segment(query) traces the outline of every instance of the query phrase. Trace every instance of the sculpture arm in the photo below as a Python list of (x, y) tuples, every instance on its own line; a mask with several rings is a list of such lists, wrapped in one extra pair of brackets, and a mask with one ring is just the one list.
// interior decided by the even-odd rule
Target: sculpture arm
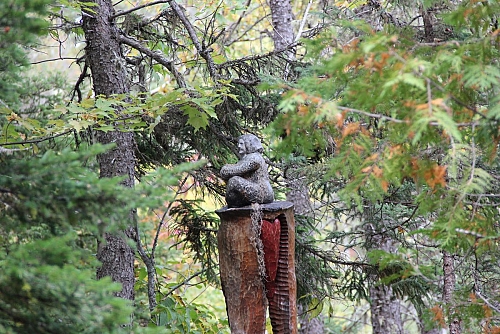
[(240, 160), (237, 164), (227, 165), (223, 166), (220, 171), (220, 175), (222, 179), (227, 180), (234, 176), (241, 176), (248, 173), (257, 170), (260, 166), (260, 162), (256, 159), (246, 159)]

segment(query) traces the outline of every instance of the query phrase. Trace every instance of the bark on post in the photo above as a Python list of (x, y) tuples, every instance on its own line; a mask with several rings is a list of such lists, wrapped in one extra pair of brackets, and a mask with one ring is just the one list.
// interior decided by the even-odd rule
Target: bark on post
[[(260, 205), (257, 216), (253, 206), (249, 206), (237, 208), (224, 208), (215, 212), (222, 218), (218, 234), (218, 243), (221, 281), (226, 303), (226, 307), (232, 334), (261, 334), (265, 333), (266, 308), (269, 304), (269, 311), (274, 334), (297, 333), (296, 284), (294, 258), (295, 254), (294, 250), (295, 246), (293, 204), (289, 202), (275, 202)], [(278, 265), (276, 280), (276, 290), (268, 302), (266, 297), (265, 283), (262, 271), (263, 259), (259, 260), (258, 241), (260, 237), (255, 228), (255, 216), (271, 221), (279, 218), (280, 226), (280, 241)]]
[[(86, 61), (91, 70), (93, 86), (95, 96), (102, 95), (108, 97), (114, 94), (122, 94), (130, 92), (130, 86), (125, 67), (125, 62), (121, 54), (118, 29), (112, 22), (110, 18), (115, 14), (111, 0), (89, 0), (97, 5), (90, 7), (88, 11), (83, 10), (83, 28), (87, 42), (86, 51)], [(125, 239), (114, 235), (106, 234), (104, 242), (100, 243), (97, 255), (98, 259), (103, 263), (97, 272), (97, 279), (109, 275), (113, 281), (122, 283), (122, 290), (116, 296), (132, 300), (134, 299), (134, 251), (127, 243)], [(95, 135), (98, 142), (104, 144), (115, 143), (115, 148), (103, 154), (98, 157), (101, 177), (126, 176), (123, 185), (127, 187), (133, 187), (135, 175), (135, 140), (132, 132), (114, 131), (105, 132), (97, 131)], [(130, 222), (123, 224), (129, 226), (124, 232), (129, 237), (134, 237), (133, 220), (131, 216)]]

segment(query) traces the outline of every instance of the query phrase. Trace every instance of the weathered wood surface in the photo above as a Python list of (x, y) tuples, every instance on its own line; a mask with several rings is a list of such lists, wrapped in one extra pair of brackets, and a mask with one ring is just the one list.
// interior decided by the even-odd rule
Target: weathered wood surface
[(274, 334), (297, 334), (296, 288), (295, 267), (294, 262), (295, 250), (293, 204), (289, 202), (274, 202), (261, 205), (262, 218), (271, 221), (279, 219), (281, 227), (278, 266), (275, 284), (276, 289), (269, 301), (266, 297), (265, 282), (259, 271), (258, 257), (251, 217), (253, 210), (251, 206), (239, 208), (226, 208), (216, 211), (221, 218), (218, 235), (220, 271), (222, 286), (226, 302), (226, 307), (232, 334), (265, 334), (265, 323), (266, 309), (268, 305)]

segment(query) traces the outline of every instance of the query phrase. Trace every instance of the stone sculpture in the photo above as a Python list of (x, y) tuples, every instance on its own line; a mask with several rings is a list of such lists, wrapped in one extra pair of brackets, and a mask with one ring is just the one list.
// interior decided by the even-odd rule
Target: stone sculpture
[(220, 172), (221, 177), (227, 182), (226, 201), (229, 208), (242, 207), (253, 203), (264, 204), (274, 202), (274, 193), (269, 181), (267, 165), (261, 154), (263, 150), (262, 144), (258, 138), (250, 133), (239, 137), (238, 145), (239, 153), (241, 157), (238, 163), (223, 166)]

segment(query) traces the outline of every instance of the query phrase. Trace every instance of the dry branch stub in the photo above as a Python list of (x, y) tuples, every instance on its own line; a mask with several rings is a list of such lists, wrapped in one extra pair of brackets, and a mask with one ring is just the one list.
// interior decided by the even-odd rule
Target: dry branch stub
[[(232, 334), (265, 334), (266, 309), (269, 305), (269, 313), (274, 334), (297, 334), (296, 283), (294, 258), (295, 254), (295, 225), (292, 202), (279, 202), (236, 208), (223, 208), (216, 211), (221, 219), (218, 235), (218, 243), (221, 281), (226, 303), (226, 308)], [(266, 298), (266, 285), (269, 286), (268, 275), (264, 275), (262, 269), (262, 257), (257, 246), (262, 244), (261, 235), (261, 225), (256, 229), (254, 220), (259, 217), (259, 225), (264, 220), (271, 222), (279, 222), (279, 250), (278, 264), (275, 276), (274, 287), (275, 291)]]

